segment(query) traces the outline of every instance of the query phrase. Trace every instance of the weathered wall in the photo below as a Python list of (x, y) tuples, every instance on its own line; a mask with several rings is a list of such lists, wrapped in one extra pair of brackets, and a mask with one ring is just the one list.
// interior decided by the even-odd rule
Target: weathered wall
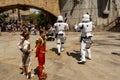
[[(82, 15), (86, 13), (87, 11), (91, 16), (92, 20), (93, 20), (97, 28), (95, 29), (98, 30), (104, 30), (105, 28), (104, 26), (108, 24), (112, 21), (116, 19), (119, 15), (120, 14), (119, 12), (120, 8), (119, 4), (120, 6), (120, 0), (60, 0), (61, 16), (62, 14), (65, 18), (65, 14), (67, 14), (67, 21), (71, 28), (72, 30), (73, 28), (75, 23), (77, 23), (77, 24), (81, 21), (82, 17)], [(76, 1), (76, 3), (73, 2)], [(106, 4), (109, 3), (108, 5)]]

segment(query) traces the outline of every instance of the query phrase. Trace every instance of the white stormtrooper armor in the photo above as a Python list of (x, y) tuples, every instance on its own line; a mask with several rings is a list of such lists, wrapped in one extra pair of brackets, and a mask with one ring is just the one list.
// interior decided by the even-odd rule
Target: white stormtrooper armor
[(96, 26), (94, 26), (92, 21), (90, 21), (90, 18), (88, 14), (84, 14), (83, 17), (82, 21), (83, 22), (79, 23), (78, 28), (80, 28), (82, 32), (81, 37), (81, 41), (80, 39), (81, 45), (81, 61), (77, 62), (80, 63), (85, 63), (86, 61), (85, 56), (86, 52), (88, 55), (88, 59), (91, 59), (91, 54), (90, 45), (92, 44), (91, 37), (93, 36), (92, 33), (92, 32), (95, 27)]
[(83, 22), (78, 25), (82, 32), (81, 36), (83, 37), (87, 37), (92, 36), (92, 35), (91, 31), (92, 33), (94, 27), (93, 25), (93, 22), (89, 21), (91, 22)]
[(64, 22), (63, 21), (63, 17), (62, 16), (58, 16), (58, 17), (57, 21), (54, 25), (56, 36), (57, 43), (58, 53), (60, 56), (61, 51), (65, 50), (63, 49), (63, 45), (65, 42), (66, 34), (65, 36), (65, 31), (69, 29), (68, 24)]
[(83, 17), (82, 21), (86, 21), (84, 22), (89, 21), (90, 21), (90, 15), (86, 13), (86, 14), (83, 15)]

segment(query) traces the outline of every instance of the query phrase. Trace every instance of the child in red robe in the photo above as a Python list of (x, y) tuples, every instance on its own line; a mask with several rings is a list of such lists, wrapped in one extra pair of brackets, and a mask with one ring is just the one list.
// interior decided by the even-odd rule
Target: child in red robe
[(38, 65), (39, 71), (39, 78), (42, 79), (46, 79), (47, 78), (47, 74), (43, 72), (45, 61), (46, 45), (45, 36), (45, 34), (46, 36), (45, 31), (40, 31), (40, 37), (36, 42), (36, 57), (38, 57), (38, 63), (39, 67)]

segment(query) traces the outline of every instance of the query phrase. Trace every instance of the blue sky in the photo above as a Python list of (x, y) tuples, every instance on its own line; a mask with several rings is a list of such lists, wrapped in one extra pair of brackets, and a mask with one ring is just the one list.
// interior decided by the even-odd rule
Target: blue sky
[(38, 12), (40, 10), (34, 9), (31, 8), (30, 11), (31, 13), (36, 12)]

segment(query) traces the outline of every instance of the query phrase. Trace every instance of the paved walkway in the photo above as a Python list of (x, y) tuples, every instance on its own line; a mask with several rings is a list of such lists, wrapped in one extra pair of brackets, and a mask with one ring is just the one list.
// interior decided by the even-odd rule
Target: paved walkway
[[(79, 37), (80, 33), (70, 32), (67, 38), (67, 40), (65, 46), (65, 51), (59, 56), (55, 53), (56, 49), (56, 43), (55, 41), (53, 42), (48, 41), (47, 44), (46, 63), (46, 71), (48, 75), (48, 76), (47, 80), (120, 80), (120, 37), (120, 33), (106, 32), (94, 32), (93, 42), (94, 40), (94, 42), (92, 46), (92, 60), (87, 60), (87, 63), (84, 65), (77, 64), (77, 62), (79, 59), (79, 50), (80, 52)], [(19, 42), (19, 34), (21, 33), (16, 33), (16, 35), (13, 35), (13, 33), (4, 32), (0, 38), (0, 80), (27, 80), (26, 77), (20, 74), (19, 66), (21, 61), (21, 53), (17, 47), (17, 43)], [(32, 64), (32, 68), (33, 68), (32, 72), (33, 74), (37, 66), (37, 58), (35, 58), (35, 52), (34, 50), (31, 54)], [(32, 49), (34, 49), (35, 43), (35, 39), (39, 36), (31, 35), (30, 36), (30, 40)], [(36, 76), (29, 80), (38, 80), (38, 77)], [(69, 54), (66, 53), (68, 52)]]

